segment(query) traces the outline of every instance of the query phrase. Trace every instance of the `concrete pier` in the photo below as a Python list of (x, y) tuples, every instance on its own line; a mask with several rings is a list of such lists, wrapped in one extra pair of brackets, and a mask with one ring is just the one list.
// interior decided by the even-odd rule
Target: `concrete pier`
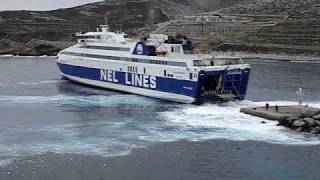
[(269, 108), (263, 107), (259, 107), (241, 108), (241, 112), (246, 114), (271, 120), (275, 120), (279, 122), (279, 125), (284, 126), (290, 128), (299, 132), (309, 132), (315, 134), (320, 134), (320, 110), (319, 108), (300, 106), (270, 106)]

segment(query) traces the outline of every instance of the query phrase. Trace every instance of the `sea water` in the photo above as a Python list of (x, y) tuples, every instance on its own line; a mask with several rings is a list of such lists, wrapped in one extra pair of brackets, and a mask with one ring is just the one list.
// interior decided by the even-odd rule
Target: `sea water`
[(295, 92), (299, 87), (303, 87), (306, 93), (305, 102), (313, 106), (320, 107), (320, 98), (319, 63), (270, 62), (258, 61), (250, 61), (252, 71), (247, 99), (243, 101), (239, 101), (216, 104), (205, 104), (201, 106), (181, 104), (129, 94), (126, 94), (84, 86), (61, 79), (59, 72), (55, 64), (55, 58), (49, 57), (36, 58), (10, 57), (0, 58), (0, 165), (7, 165), (11, 158), (51, 152), (56, 153), (74, 153), (90, 155), (113, 156), (127, 154), (134, 148), (145, 147), (156, 142), (169, 142), (181, 140), (199, 141), (211, 139), (225, 139), (237, 141), (251, 140), (279, 144), (309, 145), (320, 144), (320, 139), (316, 136), (297, 133), (283, 127), (276, 126), (277, 122), (269, 121), (265, 124), (260, 123), (265, 120), (240, 113), (239, 109), (243, 107), (263, 105), (267, 102), (272, 105), (297, 105)]

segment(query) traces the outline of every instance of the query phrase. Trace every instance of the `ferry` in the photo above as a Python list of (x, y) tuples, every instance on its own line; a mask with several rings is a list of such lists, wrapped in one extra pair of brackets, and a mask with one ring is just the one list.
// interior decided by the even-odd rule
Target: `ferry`
[(150, 34), (148, 38), (138, 39), (128, 38), (126, 33), (120, 32), (111, 32), (108, 25), (101, 25), (95, 32), (77, 33), (78, 43), (59, 52), (57, 59), (57, 64), (63, 77), (72, 81), (84, 84), (102, 88), (156, 98), (183, 103), (198, 103), (237, 100), (244, 100), (247, 90), (250, 73), (250, 64), (244, 64), (240, 57), (217, 56), (212, 56), (197, 54), (193, 48), (192, 42), (187, 37), (175, 38), (167, 35), (159, 34)]

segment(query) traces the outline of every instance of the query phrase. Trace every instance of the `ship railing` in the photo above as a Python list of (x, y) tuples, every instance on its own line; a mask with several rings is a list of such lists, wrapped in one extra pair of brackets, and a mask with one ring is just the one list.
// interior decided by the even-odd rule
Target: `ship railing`
[(214, 51), (209, 54), (211, 54), (215, 56), (222, 56), (229, 57), (227, 56), (232, 57), (240, 57), (240, 53), (238, 52), (229, 51), (225, 52), (218, 51)]
[[(231, 82), (231, 87), (233, 91), (234, 91), (239, 98), (241, 97), (240, 93), (237, 88), (235, 84), (234, 85), (234, 81), (228, 79), (228, 68), (225, 68), (225, 71), (222, 77), (221, 83), (225, 83), (227, 81)], [(224, 91), (224, 87), (222, 85), (221, 90)], [(242, 75), (241, 77), (241, 82), (242, 80)]]

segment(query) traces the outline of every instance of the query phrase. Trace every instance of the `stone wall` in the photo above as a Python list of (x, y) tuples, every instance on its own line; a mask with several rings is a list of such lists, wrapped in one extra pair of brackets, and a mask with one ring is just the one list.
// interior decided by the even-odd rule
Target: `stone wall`
[(176, 34), (183, 34), (189, 36), (196, 36), (220, 34), (228, 33), (232, 33), (245, 32), (245, 33), (257, 31), (259, 28), (273, 26), (285, 17), (279, 16), (271, 17), (267, 17), (264, 19), (260, 16), (254, 17), (256, 16), (242, 15), (244, 16), (236, 15), (198, 15), (196, 16), (187, 16), (176, 21), (171, 22), (164, 31), (158, 33), (164, 33), (173, 35)]

